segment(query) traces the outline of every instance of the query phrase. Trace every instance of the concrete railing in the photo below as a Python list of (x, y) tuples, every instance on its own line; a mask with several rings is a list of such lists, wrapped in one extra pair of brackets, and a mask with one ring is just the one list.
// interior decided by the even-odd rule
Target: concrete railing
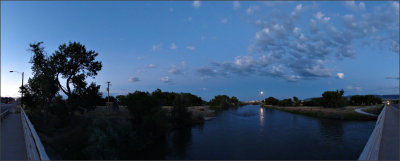
[(25, 141), (26, 145), (27, 153), (27, 159), (30, 160), (50, 160), (47, 154), (43, 145), (40, 140), (39, 136), (38, 136), (34, 127), (27, 116), (25, 112), (21, 107), (21, 116), (24, 134)]
[(361, 154), (358, 159), (359, 160), (378, 160), (378, 157), (381, 143), (383, 128), (385, 118), (385, 114), (387, 110), (387, 106), (385, 106), (379, 115), (374, 129), (368, 140), (368, 141), (363, 150)]

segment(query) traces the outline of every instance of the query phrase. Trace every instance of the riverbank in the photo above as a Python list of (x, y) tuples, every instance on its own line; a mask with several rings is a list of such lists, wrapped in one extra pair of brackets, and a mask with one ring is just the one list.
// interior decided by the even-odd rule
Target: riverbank
[[(359, 106), (347, 106), (344, 108), (328, 108), (320, 107), (300, 106), (291, 107), (273, 106), (266, 106), (264, 105), (263, 107), (275, 109), (287, 112), (309, 116), (314, 117), (331, 119), (346, 120), (376, 120), (376, 117), (372, 116), (365, 115), (355, 112), (355, 109), (359, 108), (363, 108)], [(377, 105), (377, 107), (379, 106), (380, 107), (382, 105)]]
[[(211, 119), (215, 118), (215, 110), (211, 110), (209, 106), (189, 106), (191, 107), (187, 107), (189, 112), (193, 113), (192, 114), (192, 120), (194, 124), (198, 124)], [(161, 107), (169, 112), (172, 110), (173, 106), (163, 106)]]

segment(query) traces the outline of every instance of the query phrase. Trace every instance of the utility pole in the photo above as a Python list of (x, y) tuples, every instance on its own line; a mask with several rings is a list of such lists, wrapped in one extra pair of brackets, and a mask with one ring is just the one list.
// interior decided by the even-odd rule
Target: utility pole
[(107, 83), (107, 90), (108, 98), (106, 103), (106, 107), (109, 114), (110, 110), (111, 107), (110, 106), (110, 102), (109, 98), (110, 100), (109, 93), (109, 87), (111, 82), (109, 81), (105, 83)]
[(109, 102), (109, 87), (111, 82), (109, 81), (105, 83), (107, 83), (107, 89), (108, 97), (108, 101), (106, 102)]

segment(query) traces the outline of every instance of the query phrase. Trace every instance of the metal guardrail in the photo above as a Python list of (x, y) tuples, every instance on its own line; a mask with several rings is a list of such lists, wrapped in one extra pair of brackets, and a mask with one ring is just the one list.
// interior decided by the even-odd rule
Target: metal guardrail
[(358, 159), (359, 160), (378, 160), (379, 153), (382, 135), (384, 122), (385, 118), (385, 114), (387, 109), (387, 106), (385, 106), (382, 111), (379, 115), (374, 129), (365, 146), (361, 154)]
[(25, 141), (27, 150), (27, 154), (28, 160), (50, 160), (47, 154), (43, 145), (40, 140), (39, 136), (38, 136), (34, 127), (27, 116), (25, 112), (21, 107), (21, 116), (24, 134)]

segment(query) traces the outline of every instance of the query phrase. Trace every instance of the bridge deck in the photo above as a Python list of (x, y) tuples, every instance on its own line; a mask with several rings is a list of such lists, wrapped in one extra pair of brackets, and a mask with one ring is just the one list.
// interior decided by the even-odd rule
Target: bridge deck
[(399, 160), (399, 142), (400, 144), (399, 135), (399, 117), (400, 113), (398, 109), (392, 106), (389, 106), (387, 110), (388, 110), (386, 114), (384, 122), (385, 122), (384, 126), (383, 127), (382, 137), (378, 158), (380, 160)]
[(7, 117), (7, 118), (2, 120), (1, 123), (1, 160), (27, 160), (26, 147), (21, 119), (21, 115), (18, 113), (10, 113)]

